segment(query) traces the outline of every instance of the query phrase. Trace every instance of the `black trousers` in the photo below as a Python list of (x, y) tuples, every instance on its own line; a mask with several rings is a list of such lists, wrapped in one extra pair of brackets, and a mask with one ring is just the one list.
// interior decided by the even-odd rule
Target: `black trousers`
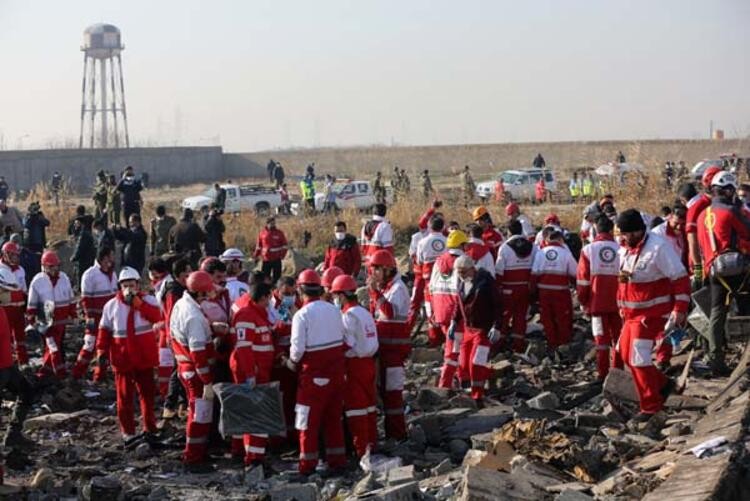
[(177, 369), (175, 368), (170, 376), (167, 394), (165, 398), (164, 407), (172, 411), (176, 411), (179, 404), (187, 405), (187, 398), (185, 388), (179, 379)]
[(33, 389), (30, 383), (21, 373), (15, 365), (0, 370), (0, 391), (5, 390), (16, 397), (16, 401), (9, 425), (8, 432), (20, 432), (33, 399)]
[[(706, 336), (709, 346), (709, 356), (711, 360), (721, 364), (724, 360), (724, 354), (726, 343), (726, 338), (725, 334), (727, 315), (730, 307), (727, 303), (728, 290), (719, 280), (712, 276), (708, 280), (711, 296), (711, 306), (709, 322), (709, 329)], [(731, 299), (735, 300), (739, 314), (745, 316), (750, 314), (750, 288), (746, 282), (743, 286), (743, 276), (724, 278), (727, 284), (733, 291)]]
[(282, 260), (277, 260), (275, 261), (263, 261), (262, 266), (262, 273), (271, 277), (271, 283), (275, 285), (281, 276), (282, 270)]

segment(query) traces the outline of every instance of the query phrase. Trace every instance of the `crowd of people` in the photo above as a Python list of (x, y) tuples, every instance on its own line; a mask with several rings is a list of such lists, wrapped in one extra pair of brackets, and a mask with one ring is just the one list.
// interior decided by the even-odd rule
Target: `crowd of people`
[[(599, 379), (604, 379), (611, 367), (630, 367), (640, 400), (639, 421), (647, 420), (661, 409), (676, 383), (668, 377), (672, 349), (686, 323), (691, 291), (708, 286), (710, 297), (710, 328), (704, 333), (706, 360), (714, 376), (727, 375), (725, 326), (729, 297), (742, 315), (750, 312), (745, 255), (750, 252), (750, 210), (732, 174), (717, 167), (706, 170), (700, 186), (684, 183), (669, 213), (658, 219), (632, 209), (618, 211), (613, 196), (606, 195), (586, 207), (580, 229), (564, 228), (556, 214), (549, 214), (537, 229), (516, 203), (507, 204), (504, 223), (497, 226), (486, 206), (474, 207), (470, 225), (446, 219), (438, 199), (420, 216), (409, 247), (410, 271), (399, 270), (386, 205), (379, 202), (356, 238), (342, 220), (335, 223), (320, 271), (305, 269), (295, 277), (281, 275), (288, 240), (271, 217), (259, 235), (252, 256), (262, 261), (260, 271), (250, 272), (245, 252), (210, 241), (187, 209), (179, 223), (159, 207), (151, 224), (151, 250), (145, 251), (148, 235), (140, 224), (140, 204), (122, 205), (128, 228), (108, 227), (97, 217), (98, 233), (93, 239), (93, 254), (77, 250), (79, 298), (56, 252), (45, 248), (44, 233), (28, 240), (16, 234), (3, 244), (0, 268), (0, 385), (19, 397), (5, 442), (10, 447), (28, 443), (19, 428), (31, 402), (31, 385), (17, 368), (29, 364), (26, 336), (33, 332), (45, 339), (37, 378), (90, 378), (97, 383), (113, 373), (117, 397), (117, 418), (125, 444), (137, 439), (134, 403), (137, 394), (144, 437), (157, 440), (156, 400), (161, 397), (163, 420), (187, 418), (183, 460), (188, 471), (206, 471), (209, 446), (215, 446), (214, 383), (224, 382), (253, 387), (275, 381), (280, 385), (287, 429), (283, 436), (248, 435), (228, 438), (227, 450), (249, 465), (263, 464), (272, 448), (284, 443), (299, 448), (299, 474), (313, 473), (322, 459), (331, 473), (347, 466), (345, 423), (351, 438), (350, 449), (357, 458), (378, 448), (377, 414), (384, 416), (384, 437), (396, 440), (408, 438), (403, 393), (414, 327), (422, 320), (431, 346), (443, 348), (444, 360), (438, 385), (445, 388), (464, 388), (482, 408), (492, 358), (499, 352), (522, 352), (526, 347), (529, 310), (538, 307), (550, 358), (560, 359), (559, 347), (572, 342), (575, 295), (593, 330)], [(80, 321), (85, 329), (76, 362), (69, 368), (65, 357), (66, 327)], [(41, 252), (38, 269), (22, 259), (26, 250)], [(85, 210), (74, 219), (73, 233), (86, 232)], [(123, 243), (121, 269), (115, 270), (115, 241)], [(367, 308), (360, 304), (359, 288), (367, 290)], [(150, 280), (140, 279), (145, 267)]]

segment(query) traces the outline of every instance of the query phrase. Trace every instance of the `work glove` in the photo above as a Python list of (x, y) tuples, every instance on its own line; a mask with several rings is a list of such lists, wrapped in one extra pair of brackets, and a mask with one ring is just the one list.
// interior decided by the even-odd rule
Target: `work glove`
[(290, 359), (291, 358), (286, 358), (284, 362), (284, 364), (286, 368), (293, 372), (297, 372), (297, 364)]
[(692, 288), (694, 291), (700, 289), (703, 285), (704, 276), (703, 273), (703, 268), (702, 264), (694, 264), (693, 268), (692, 283)]
[(453, 321), (452, 321), (448, 329), (448, 337), (451, 341), (455, 340), (456, 324), (455, 320)]
[(212, 384), (207, 384), (205, 385), (204, 385), (202, 397), (205, 400), (213, 400), (215, 395)]
[(487, 337), (490, 343), (491, 344), (495, 344), (499, 341), (501, 337), (501, 333), (500, 332), (497, 328), (493, 327), (492, 327), (489, 332)]

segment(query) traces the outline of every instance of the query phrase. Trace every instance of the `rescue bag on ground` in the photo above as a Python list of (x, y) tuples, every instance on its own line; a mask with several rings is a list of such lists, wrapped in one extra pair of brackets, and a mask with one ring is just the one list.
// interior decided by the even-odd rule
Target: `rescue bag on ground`
[(220, 400), (221, 406), (219, 430), (223, 437), (247, 434), (257, 434), (280, 435), (286, 432), (286, 426), (283, 409), (282, 397), (278, 382), (273, 382), (268, 384), (259, 385), (253, 388), (243, 384), (220, 383), (214, 386), (215, 393)]

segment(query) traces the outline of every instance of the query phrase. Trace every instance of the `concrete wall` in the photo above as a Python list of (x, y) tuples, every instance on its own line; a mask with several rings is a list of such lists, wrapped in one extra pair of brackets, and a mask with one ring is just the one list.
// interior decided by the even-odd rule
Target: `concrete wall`
[(137, 173), (148, 172), (151, 185), (178, 185), (201, 181), (213, 181), (225, 177), (222, 147), (167, 147), (162, 148), (98, 149), (81, 150), (77, 149), (8, 151), (0, 151), (0, 175), (4, 175), (13, 190), (28, 190), (41, 180), (49, 181), (55, 171), (59, 171), (64, 177), (69, 178), (75, 189), (86, 189), (93, 185), (96, 172), (102, 169), (118, 174), (126, 165), (133, 165)]

